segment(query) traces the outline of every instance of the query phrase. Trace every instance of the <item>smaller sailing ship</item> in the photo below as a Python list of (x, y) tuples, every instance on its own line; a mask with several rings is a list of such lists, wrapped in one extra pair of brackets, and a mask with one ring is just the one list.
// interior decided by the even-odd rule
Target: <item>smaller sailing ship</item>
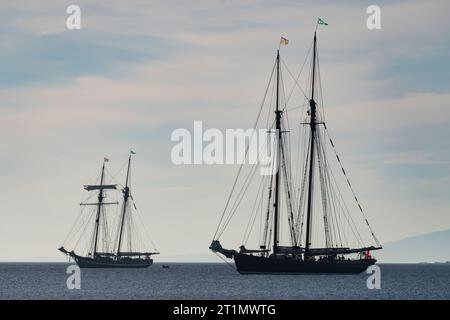
[[(92, 233), (90, 239), (87, 243), (88, 251), (86, 255), (75, 254), (75, 250), (67, 251), (63, 244), (58, 250), (74, 259), (77, 264), (82, 268), (146, 268), (153, 264), (152, 255), (160, 253), (156, 251), (134, 250), (137, 245), (138, 232), (133, 221), (133, 207), (138, 212), (131, 193), (130, 184), (130, 176), (131, 162), (133, 151), (131, 151), (128, 159), (128, 163), (125, 184), (123, 188), (119, 188), (117, 184), (106, 183), (106, 163), (110, 160), (105, 158), (102, 166), (99, 184), (85, 185), (83, 188), (91, 194), (96, 193), (97, 202), (85, 202), (80, 204), (82, 208), (82, 212), (79, 218), (66, 239), (68, 241), (77, 237), (75, 248), (85, 236), (87, 230), (90, 222), (94, 222)], [(122, 201), (117, 226), (117, 232), (113, 242), (108, 225), (108, 220), (107, 207), (118, 206), (121, 202), (107, 200), (112, 194), (117, 193), (118, 189), (122, 191)], [(93, 208), (93, 210), (83, 210), (86, 208)], [(81, 230), (81, 236), (77, 233)]]

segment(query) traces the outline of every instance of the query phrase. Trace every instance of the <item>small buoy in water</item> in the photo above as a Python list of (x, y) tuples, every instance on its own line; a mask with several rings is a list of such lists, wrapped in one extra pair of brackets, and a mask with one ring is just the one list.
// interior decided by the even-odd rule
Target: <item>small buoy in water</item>
[(170, 267), (167, 265), (163, 265), (162, 268), (167, 269)]

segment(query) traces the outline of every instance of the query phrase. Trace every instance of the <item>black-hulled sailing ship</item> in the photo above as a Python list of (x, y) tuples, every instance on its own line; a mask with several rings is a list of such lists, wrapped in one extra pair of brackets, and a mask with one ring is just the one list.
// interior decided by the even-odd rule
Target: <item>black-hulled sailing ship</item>
[[(106, 183), (107, 170), (106, 164), (110, 159), (104, 158), (98, 183), (84, 186), (85, 190), (90, 194), (87, 201), (80, 204), (82, 209), (80, 215), (66, 239), (65, 243), (75, 240), (75, 248), (84, 240), (87, 248), (85, 248), (86, 254), (82, 255), (75, 253), (75, 249), (69, 251), (62, 245), (59, 250), (73, 259), (82, 268), (145, 268), (153, 265), (152, 255), (159, 254), (156, 250), (148, 251), (149, 244), (142, 244), (142, 239), (134, 221), (134, 216), (138, 214), (130, 188), (131, 170), (131, 162), (133, 151), (131, 151), (127, 163), (125, 185), (120, 188), (118, 184)], [(111, 232), (109, 225), (114, 211), (108, 208), (115, 208), (116, 218), (116, 233)], [(90, 237), (86, 234), (93, 225)], [(154, 246), (149, 237), (145, 242), (149, 242)], [(97, 201), (89, 202), (92, 197)], [(139, 245), (142, 250), (136, 250)]]
[[(243, 167), (240, 168), (210, 247), (213, 252), (234, 260), (237, 270), (242, 274), (259, 274), (345, 273), (354, 274), (359, 273), (376, 262), (370, 251), (381, 249), (381, 245), (375, 236), (349, 181), (329, 134), (324, 118), (317, 49), (316, 31), (307, 58), (313, 50), (307, 82), (308, 86), (305, 91), (299, 86), (298, 79), (292, 76), (294, 87), (300, 89), (303, 101), (304, 118), (300, 118), (298, 150), (304, 156), (299, 156), (296, 164), (291, 160), (292, 142), (287, 139), (290, 130), (287, 105), (290, 97), (283, 96), (284, 92), (281, 65), (280, 52), (278, 47), (276, 58), (261, 108), (265, 105), (272, 84), (272, 97), (268, 114), (269, 134), (276, 134), (274, 170), (272, 175), (261, 177), (260, 185), (255, 192), (256, 198), (244, 211), (251, 211), (240, 250), (226, 249), (220, 244), (220, 239), (233, 217), (248, 195), (251, 185), (250, 181), (255, 178), (256, 166), (252, 166), (242, 180)], [(343, 172), (342, 179), (348, 186), (348, 193), (355, 201), (354, 210), (359, 211), (361, 220), (359, 226), (352, 217), (336, 179), (327, 155), (327, 148), (334, 150), (338, 170)], [(246, 245), (254, 226), (260, 213), (259, 249), (247, 249)], [(286, 217), (285, 224), (288, 244), (282, 245), (280, 238), (281, 229), (280, 224), (283, 213)], [(361, 234), (358, 227), (365, 227), (369, 242)], [(261, 118), (261, 109), (258, 114), (257, 123)], [(287, 44), (287, 40), (282, 37), (282, 43)], [(240, 188), (237, 181), (243, 181)], [(274, 120), (270, 115), (274, 111)]]

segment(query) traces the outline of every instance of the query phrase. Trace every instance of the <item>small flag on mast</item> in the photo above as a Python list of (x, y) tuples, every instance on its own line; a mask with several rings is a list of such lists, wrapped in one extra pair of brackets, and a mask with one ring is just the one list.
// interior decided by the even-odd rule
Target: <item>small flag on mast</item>
[(104, 157), (104, 162), (109, 162), (109, 158)]
[(323, 20), (320, 18), (319, 17), (317, 22), (319, 25), (323, 25), (328, 26), (328, 23), (327, 23)]
[(289, 40), (283, 37), (281, 37), (280, 40), (280, 44), (287, 45), (288, 45), (289, 41)]
[(130, 150), (130, 154), (135, 155), (133, 154), (137, 154), (132, 150)]

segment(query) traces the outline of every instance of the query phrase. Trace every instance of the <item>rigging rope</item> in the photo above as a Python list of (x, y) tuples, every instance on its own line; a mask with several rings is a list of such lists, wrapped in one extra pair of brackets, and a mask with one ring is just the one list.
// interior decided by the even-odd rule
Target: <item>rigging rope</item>
[(324, 123), (324, 125), (325, 131), (328, 137), (335, 154), (338, 162), (343, 173), (346, 179), (348, 185), (357, 204), (359, 209), (362, 214), (367, 225), (371, 233), (371, 234), (377, 245), (377, 246), (381, 247), (381, 245), (374, 233), (372, 228), (369, 223), (367, 218), (357, 197), (351, 184), (342, 164), (334, 144), (332, 140), (328, 131), (328, 129)]
[(256, 198), (251, 211), (252, 213), (249, 218), (249, 220), (246, 227), (242, 241), (243, 244), (245, 245), (248, 240), (255, 221), (260, 206), (262, 201), (259, 201), (261, 196), (261, 200), (262, 200), (265, 183), (264, 183), (267, 177), (262, 175), (261, 180), (261, 181), (259, 185)]
[[(294, 80), (295, 84), (297, 84), (298, 86), (306, 98), (308, 99), (306, 95), (299, 85), (298, 85), (298, 81), (305, 65), (307, 61), (311, 50), (313, 46), (313, 40), (312, 40), (309, 47), (308, 51), (305, 57), (304, 61), (296, 78), (294, 78), (292, 74), (285, 64), (283, 59), (281, 59), (283, 63), (288, 71), (288, 72)], [(288, 104), (292, 95), (292, 94), (295, 87), (294, 85), (291, 89), (290, 93), (287, 100), (286, 99), (286, 104)]]
[[(240, 165), (235, 179), (230, 193), (228, 197), (218, 225), (215, 232), (213, 236), (213, 240), (215, 240), (220, 227), (224, 217), (230, 201), (237, 183), (238, 179), (238, 178), (243, 167), (243, 165), (245, 161), (242, 161)], [(265, 92), (256, 120), (254, 124), (253, 129), (256, 129), (266, 98), (267, 94), (274, 72), (276, 64), (276, 61), (273, 66)], [(249, 144), (246, 149), (244, 160), (247, 156), (249, 150), (250, 144)]]
[(216, 256), (220, 258), (223, 261), (231, 268), (233, 269), (234, 273), (238, 272), (237, 271), (236, 266), (235, 268), (234, 264), (231, 263), (221, 256), (216, 252), (213, 251)]

